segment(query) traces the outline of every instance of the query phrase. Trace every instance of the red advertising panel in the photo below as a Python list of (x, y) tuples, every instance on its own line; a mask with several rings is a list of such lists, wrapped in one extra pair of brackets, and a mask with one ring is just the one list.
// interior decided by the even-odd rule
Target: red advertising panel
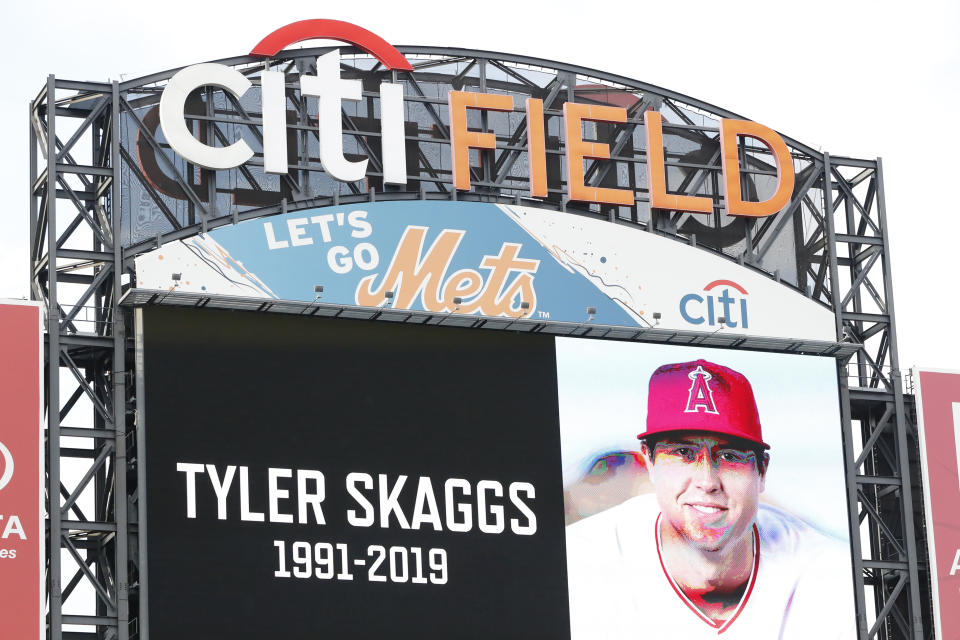
[(41, 312), (37, 304), (20, 301), (1, 301), (0, 306), (0, 352), (3, 364), (0, 368), (0, 404), (3, 408), (3, 415), (0, 419), (0, 612), (0, 638), (43, 638), (43, 550), (44, 536), (42, 503), (43, 474), (41, 408), (41, 371), (42, 353)]
[(934, 609), (938, 638), (960, 638), (960, 525), (960, 372), (914, 369), (914, 376), (917, 383), (917, 408), (921, 441), (920, 450), (924, 484), (924, 492)]

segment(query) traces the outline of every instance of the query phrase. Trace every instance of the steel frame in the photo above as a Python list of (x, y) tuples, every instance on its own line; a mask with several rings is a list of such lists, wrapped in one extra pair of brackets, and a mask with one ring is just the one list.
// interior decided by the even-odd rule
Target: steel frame
[[(139, 486), (132, 311), (121, 299), (134, 280), (133, 257), (167, 242), (227, 224), (297, 208), (379, 199), (465, 199), (525, 203), (525, 124), (522, 112), (477, 120), (497, 133), (497, 152), (481, 154), (472, 168), (473, 192), (457, 194), (444, 160), (449, 139), (443, 97), (447, 88), (501, 91), (544, 99), (548, 139), (560, 116), (559, 105), (567, 100), (627, 103), (629, 122), (594, 133), (611, 144), (611, 162), (593, 162), (586, 170), (588, 184), (634, 188), (637, 202), (628, 208), (566, 202), (561, 176), (563, 146), (558, 134), (548, 145), (549, 196), (536, 205), (640, 227), (724, 255), (798, 289), (836, 311), (837, 350), (859, 638), (928, 638), (919, 557), (925, 550), (913, 493), (917, 489), (909, 454), (915, 446), (899, 371), (881, 161), (833, 157), (787, 138), (799, 177), (793, 198), (784, 211), (761, 222), (726, 226), (718, 187), (717, 118), (738, 116), (712, 105), (627, 78), (555, 62), (489, 52), (427, 47), (400, 47), (414, 63), (415, 73), (388, 72), (363, 55), (343, 62), (343, 76), (364, 79), (364, 102), (343, 114), (345, 140), (370, 159), (369, 185), (327, 182), (312, 147), (316, 138), (309, 104), (291, 94), (289, 136), (296, 149), (293, 169), (280, 182), (270, 183), (257, 168), (259, 156), (241, 170), (211, 173), (178, 161), (149, 121), (163, 84), (176, 70), (122, 83), (73, 82), (52, 77), (30, 106), (30, 259), (32, 299), (44, 302), (47, 316), (48, 638), (143, 638), (140, 582), (143, 552), (138, 529), (143, 507)], [(674, 192), (712, 196), (716, 209), (708, 221), (685, 213), (649, 210), (645, 179), (645, 150), (637, 138), (646, 109), (659, 109), (665, 116), (668, 167)], [(379, 79), (386, 77), (406, 84), (409, 190), (379, 189), (379, 130), (373, 118)], [(259, 114), (241, 101), (208, 89), (188, 117), (202, 138), (223, 142), (242, 134), (254, 148), (261, 137)], [(742, 154), (746, 193), (760, 193), (773, 169), (760, 148)], [(274, 60), (292, 76), (309, 72), (319, 50), (296, 50)], [(134, 228), (133, 191), (155, 218), (151, 233)], [(241, 56), (223, 61), (255, 79), (263, 62)], [(93, 590), (94, 600), (75, 610), (70, 599), (81, 582)], [(64, 486), (64, 469), (83, 468), (75, 487)], [(212, 301), (201, 296), (191, 304), (204, 307)]]

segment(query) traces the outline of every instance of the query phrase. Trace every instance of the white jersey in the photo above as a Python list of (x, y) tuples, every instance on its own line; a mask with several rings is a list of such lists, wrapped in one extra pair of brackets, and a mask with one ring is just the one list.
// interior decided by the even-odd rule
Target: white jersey
[(753, 537), (759, 551), (744, 595), (733, 615), (720, 625), (703, 615), (677, 588), (660, 558), (658, 517), (661, 512), (653, 495), (639, 496), (566, 528), (566, 540), (572, 640), (627, 638), (647, 640), (693, 640), (701, 638), (780, 640), (851, 639), (857, 637), (850, 550), (837, 540), (822, 533), (797, 518), (762, 504), (759, 508)]

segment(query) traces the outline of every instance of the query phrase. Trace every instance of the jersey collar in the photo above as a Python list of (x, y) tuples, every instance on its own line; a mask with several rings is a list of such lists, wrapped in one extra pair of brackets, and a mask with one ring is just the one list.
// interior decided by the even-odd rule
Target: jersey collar
[(756, 580), (759, 564), (759, 535), (756, 524), (753, 525), (753, 538), (754, 561), (747, 587), (734, 613), (728, 620), (719, 623), (707, 616), (685, 595), (671, 575), (664, 561), (662, 553), (662, 542), (660, 528), (662, 513), (657, 516), (655, 524), (655, 537), (659, 562), (665, 576), (676, 594), (687, 606), (693, 612), (705, 623), (717, 630), (718, 635), (728, 629), (741, 613), (750, 597)]

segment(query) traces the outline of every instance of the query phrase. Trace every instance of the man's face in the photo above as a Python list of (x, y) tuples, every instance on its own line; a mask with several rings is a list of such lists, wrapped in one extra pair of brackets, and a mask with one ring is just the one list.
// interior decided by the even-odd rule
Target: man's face
[(705, 551), (719, 551), (730, 547), (749, 533), (757, 513), (759, 493), (764, 490), (764, 478), (754, 452), (719, 435), (693, 433), (688, 435), (677, 434), (657, 443), (654, 450), (649, 452), (651, 473), (658, 502), (666, 522), (689, 544)]

